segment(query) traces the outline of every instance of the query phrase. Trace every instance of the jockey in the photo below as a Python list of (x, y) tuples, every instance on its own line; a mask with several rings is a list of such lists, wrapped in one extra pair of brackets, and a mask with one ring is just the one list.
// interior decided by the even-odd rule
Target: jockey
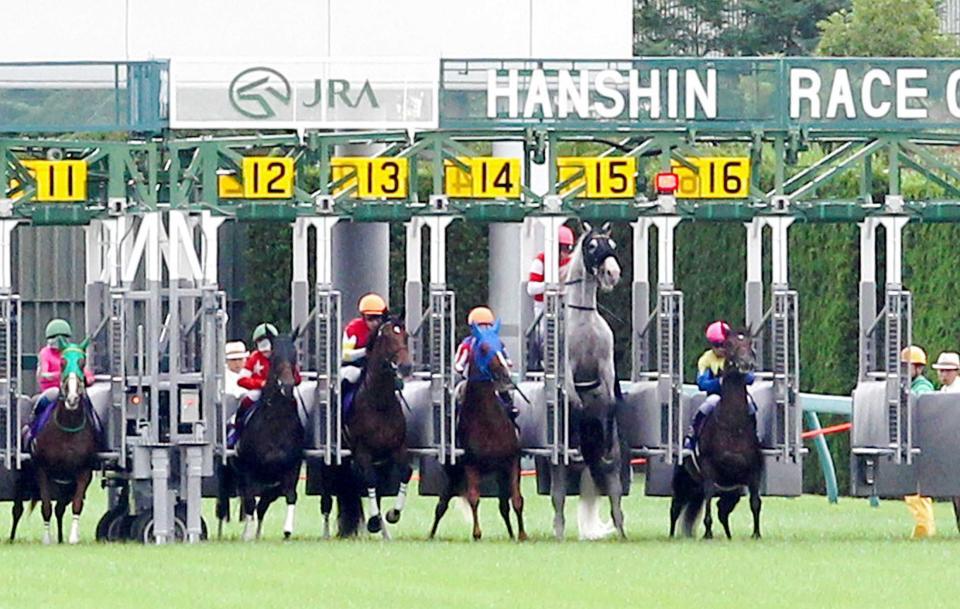
[[(526, 293), (534, 299), (534, 311), (535, 317), (541, 316), (544, 309), (544, 294), (546, 287), (544, 279), (545, 271), (545, 252), (540, 252), (535, 258), (530, 268)], [(560, 283), (565, 282), (566, 269), (576, 242), (573, 230), (566, 226), (561, 226), (558, 231)], [(542, 370), (542, 365), (540, 361), (542, 357), (542, 334), (544, 325), (541, 321), (535, 334), (535, 339), (528, 347), (531, 369)]]
[[(277, 329), (272, 323), (260, 323), (253, 332), (253, 343), (255, 347), (246, 360), (236, 385), (247, 390), (239, 405), (233, 418), (231, 446), (240, 435), (246, 418), (254, 404), (260, 399), (262, 390), (268, 381), (270, 370), (270, 360), (272, 352), (272, 340), (280, 334)], [(299, 367), (295, 365), (293, 371), (295, 385), (299, 385), (301, 381)]]
[(371, 292), (362, 296), (358, 302), (358, 312), (360, 316), (350, 321), (344, 328), (342, 340), (342, 364), (340, 369), (342, 405), (345, 413), (349, 411), (349, 406), (360, 383), (366, 364), (366, 350), (370, 337), (377, 332), (388, 311), (385, 300), (379, 295)]
[[(724, 344), (731, 329), (727, 323), (722, 321), (715, 321), (706, 328), (706, 339), (711, 346), (698, 360), (698, 369), (697, 384), (699, 389), (707, 393), (707, 397), (698, 409), (684, 439), (684, 449), (693, 451), (703, 423), (720, 401), (721, 383), (720, 376), (724, 368), (726, 354)], [(751, 372), (746, 375), (746, 383), (750, 386), (754, 381), (755, 375)], [(751, 398), (749, 402), (752, 417), (756, 415), (756, 408)]]
[[(465, 389), (466, 381), (469, 377), (469, 363), (475, 341), (475, 337), (471, 334), (463, 339), (457, 348), (454, 364), (454, 370), (462, 379), (457, 386), (456, 393), (458, 401), (462, 401), (462, 393)], [(489, 329), (495, 322), (495, 316), (490, 308), (484, 306), (479, 306), (474, 308), (468, 313), (467, 324)], [(515, 420), (519, 413), (513, 402), (513, 398), (510, 391), (503, 391), (498, 394), (505, 411), (511, 420)], [(508, 367), (513, 367), (505, 350), (501, 354)]]
[[(33, 410), (31, 421), (24, 425), (22, 432), (27, 440), (34, 423), (43, 411), (51, 404), (57, 401), (60, 394), (62, 360), (59, 346), (61, 340), (68, 341), (72, 339), (72, 329), (68, 321), (58, 318), (54, 318), (49, 321), (45, 329), (46, 344), (39, 350), (36, 378), (40, 392), (33, 400)], [(84, 372), (86, 387), (91, 386), (95, 381), (94, 376), (89, 368), (85, 367)], [(100, 428), (99, 419), (95, 418), (95, 423), (99, 432)], [(33, 430), (34, 433), (40, 430)]]

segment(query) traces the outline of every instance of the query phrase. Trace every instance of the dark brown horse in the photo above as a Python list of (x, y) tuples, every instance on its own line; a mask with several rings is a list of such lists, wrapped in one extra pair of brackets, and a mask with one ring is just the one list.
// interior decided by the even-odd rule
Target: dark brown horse
[[(287, 513), (283, 529), (284, 537), (289, 538), (293, 534), (299, 476), (302, 464), (305, 441), (305, 431), (299, 415), (297, 398), (295, 394), (295, 369), (297, 358), (295, 343), (297, 336), (296, 331), (292, 337), (279, 336), (272, 339), (273, 346), (270, 361), (270, 371), (258, 405), (246, 424), (237, 445), (237, 455), (222, 472), (216, 512), (222, 529), (222, 522), (228, 518), (230, 492), (235, 476), (237, 492), (241, 500), (244, 523), (243, 539), (248, 541), (260, 536), (265, 515), (271, 503), (282, 496), (286, 499)], [(254, 510), (257, 514), (257, 526), (254, 534), (253, 521)]]
[(718, 495), (718, 516), (727, 538), (731, 537), (729, 526), (729, 516), (739, 501), (743, 487), (748, 488), (753, 519), (753, 537), (759, 540), (761, 503), (760, 490), (764, 461), (757, 433), (756, 421), (747, 391), (747, 375), (754, 369), (755, 357), (751, 335), (745, 330), (730, 332), (725, 344), (726, 360), (722, 378), (720, 402), (703, 424), (696, 463), (689, 458), (674, 471), (670, 534), (674, 536), (676, 521), (684, 510), (684, 534), (691, 537), (697, 515), (705, 503), (705, 539), (713, 538), (711, 500)]
[[(60, 391), (49, 418), (36, 434), (31, 452), (32, 460), (18, 484), (17, 496), (13, 508), (13, 523), (9, 540), (14, 540), (18, 523), (23, 513), (23, 501), (38, 491), (44, 523), (43, 544), (51, 544), (50, 523), (53, 512), (52, 499), (58, 498), (56, 509), (59, 543), (63, 542), (62, 518), (68, 504), (72, 504), (72, 522), (68, 543), (75, 544), (79, 542), (79, 520), (83, 509), (86, 489), (91, 481), (98, 447), (96, 426), (86, 392), (84, 371), (88, 341), (73, 345), (61, 339), (59, 349), (62, 357)], [(32, 470), (35, 475), (37, 487), (32, 491), (25, 475)]]
[(453, 496), (460, 494), (465, 496), (471, 508), (473, 519), (473, 538), (478, 541), (481, 537), (478, 515), (481, 479), (486, 474), (496, 474), (499, 492), (499, 509), (511, 540), (514, 536), (509, 513), (511, 501), (518, 520), (518, 536), (521, 541), (527, 539), (522, 514), (524, 501), (520, 490), (520, 446), (515, 427), (502, 406), (498, 393), (512, 386), (508, 367), (502, 357), (503, 345), (498, 334), (500, 325), (499, 319), (491, 329), (482, 329), (475, 325), (472, 328), (474, 343), (469, 361), (469, 373), (463, 400), (458, 409), (457, 432), (458, 445), (464, 449), (463, 459), (455, 465), (446, 467), (447, 484), (441, 493), (435, 512), (435, 519), (429, 535), (433, 538)]
[(388, 523), (394, 524), (399, 521), (405, 502), (408, 484), (412, 474), (406, 442), (406, 422), (399, 395), (399, 381), (412, 372), (412, 361), (408, 346), (408, 334), (402, 322), (397, 318), (390, 317), (383, 322), (372, 336), (367, 347), (367, 361), (365, 373), (345, 421), (345, 431), (352, 455), (352, 464), (324, 468), (326, 480), (321, 506), (325, 524), (325, 536), (329, 534), (329, 515), (332, 508), (331, 493), (336, 492), (339, 500), (339, 536), (349, 536), (355, 534), (361, 515), (358, 493), (365, 491), (368, 499), (369, 516), (366, 529), (371, 533), (381, 533), (385, 539), (390, 537), (382, 521), (377, 490), (399, 470), (400, 484), (395, 506), (385, 514)]

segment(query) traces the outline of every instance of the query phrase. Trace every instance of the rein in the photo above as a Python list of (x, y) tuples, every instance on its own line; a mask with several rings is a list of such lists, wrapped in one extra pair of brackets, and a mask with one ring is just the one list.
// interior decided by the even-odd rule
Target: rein
[[(87, 417), (85, 412), (82, 412), (82, 421), (77, 427), (65, 427), (59, 422), (58, 415), (59, 409), (57, 404), (54, 408), (52, 419), (57, 428), (65, 433), (78, 433), (87, 427)], [(81, 404), (80, 409), (85, 407)]]

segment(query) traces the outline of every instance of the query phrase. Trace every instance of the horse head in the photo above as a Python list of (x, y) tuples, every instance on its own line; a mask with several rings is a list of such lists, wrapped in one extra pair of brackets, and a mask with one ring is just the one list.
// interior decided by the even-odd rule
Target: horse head
[(408, 344), (409, 337), (402, 319), (398, 317), (388, 316), (379, 327), (375, 336), (372, 350), (382, 355), (386, 364), (393, 368), (400, 377), (407, 377), (412, 373), (413, 363)]
[(89, 344), (89, 338), (78, 344), (69, 342), (60, 337), (58, 345), (61, 361), (60, 394), (63, 398), (65, 408), (72, 411), (77, 409), (86, 393), (86, 380), (84, 370), (86, 362), (86, 350)]
[(488, 380), (493, 381), (498, 385), (497, 391), (511, 387), (511, 378), (509, 368), (504, 356), (504, 346), (499, 335), (501, 324), (499, 317), (491, 327), (482, 327), (476, 324), (471, 324), (471, 331), (474, 338), (474, 345), (471, 351), (470, 372), (471, 380)]
[(619, 282), (621, 274), (621, 269), (615, 253), (616, 243), (611, 236), (611, 223), (606, 223), (599, 229), (592, 228), (588, 223), (584, 223), (585, 231), (579, 242), (584, 267), (587, 272), (597, 279), (601, 290), (610, 292)]
[(752, 372), (755, 368), (756, 358), (756, 354), (753, 345), (753, 337), (746, 329), (737, 329), (731, 331), (728, 335), (724, 345), (726, 365), (724, 374), (732, 372), (742, 375)]
[(267, 382), (267, 387), (278, 388), (282, 396), (291, 400), (294, 396), (295, 379), (294, 372), (298, 359), (298, 355), (295, 343), (298, 334), (296, 330), (292, 336), (281, 335), (272, 338), (272, 350), (270, 358), (270, 370)]

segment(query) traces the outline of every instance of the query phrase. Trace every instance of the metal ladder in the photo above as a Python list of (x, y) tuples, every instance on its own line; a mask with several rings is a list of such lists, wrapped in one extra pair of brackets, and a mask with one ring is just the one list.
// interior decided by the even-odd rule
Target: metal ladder
[(434, 424), (434, 444), (439, 447), (438, 456), (440, 463), (455, 463), (460, 450), (456, 447), (456, 431), (457, 419), (453, 403), (453, 381), (452, 358), (455, 348), (455, 318), (456, 304), (454, 292), (446, 289), (446, 284), (430, 284), (429, 294), (428, 341), (428, 357), (431, 386), (431, 401)]
[(562, 295), (562, 287), (548, 286), (544, 294), (544, 305), (543, 322), (544, 326), (543, 347), (544, 392), (547, 421), (547, 443), (551, 451), (551, 462), (568, 464), (571, 458), (570, 439), (570, 421), (568, 400), (564, 390), (565, 358), (565, 329)]
[(657, 326), (658, 395), (661, 407), (661, 440), (674, 463), (680, 462), (686, 423), (683, 418), (681, 397), (682, 389), (683, 345), (683, 293), (672, 289), (672, 285), (658, 289)]
[(341, 347), (339, 337), (341, 322), (341, 293), (327, 285), (321, 285), (316, 287), (316, 313), (313, 320), (314, 336), (315, 369), (317, 373), (316, 404), (315, 434), (326, 465), (340, 464), (349, 451), (343, 448), (342, 431), (343, 427), (340, 390), (339, 385), (339, 368), (341, 360)]
[(801, 414), (798, 409), (797, 398), (799, 389), (798, 296), (797, 292), (782, 286), (775, 286), (772, 293), (771, 335), (772, 365), (775, 411), (775, 443), (785, 459), (800, 459), (802, 450), (800, 419)]
[(21, 356), (21, 344), (19, 327), (20, 315), (20, 296), (15, 294), (2, 294), (0, 298), (0, 442), (0, 447), (3, 451), (3, 464), (6, 469), (11, 469), (15, 459), (19, 469), (21, 459), (20, 454), (20, 425), (17, 398), (20, 388)]
[(896, 463), (913, 463), (913, 454), (910, 403), (910, 380), (905, 365), (900, 362), (900, 351), (911, 344), (912, 312), (912, 300), (910, 292), (894, 287), (886, 291), (885, 335), (883, 357), (887, 378), (886, 393), (889, 439), (891, 446), (895, 448)]

